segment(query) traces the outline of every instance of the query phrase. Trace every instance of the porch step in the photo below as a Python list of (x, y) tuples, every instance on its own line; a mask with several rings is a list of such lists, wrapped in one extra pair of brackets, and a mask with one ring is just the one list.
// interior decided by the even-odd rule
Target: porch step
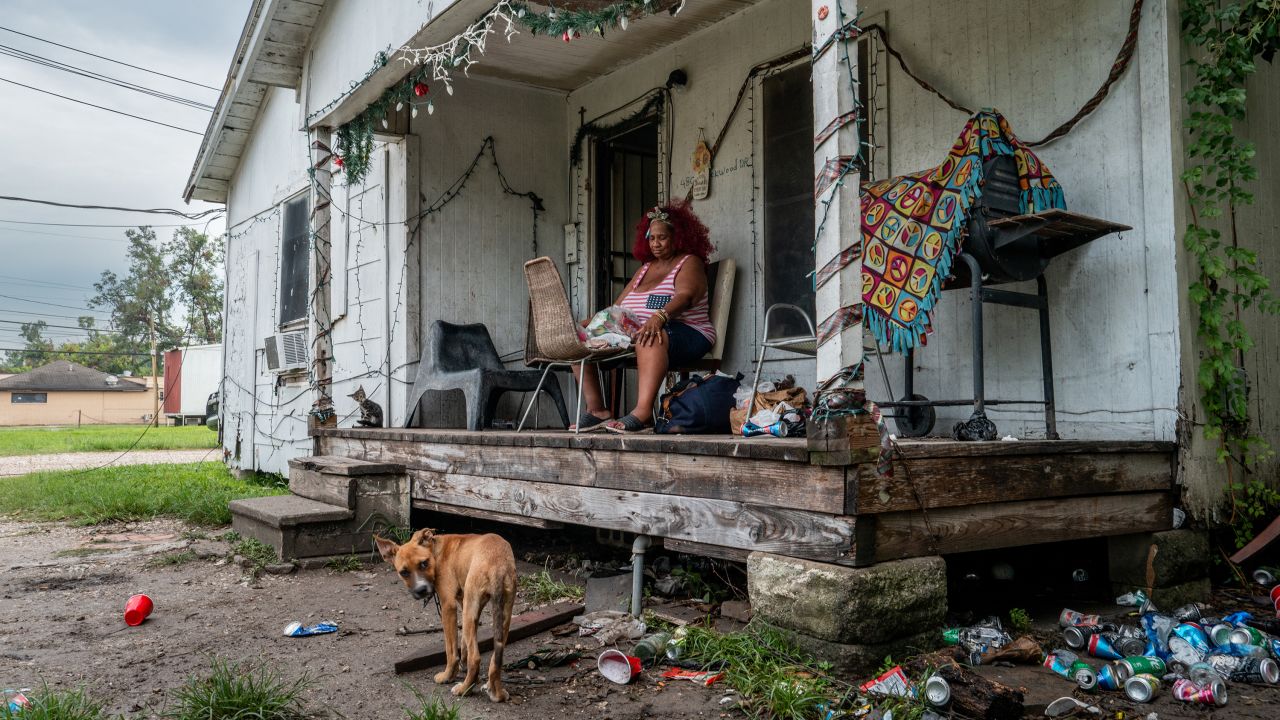
[(353, 520), (355, 514), (353, 510), (291, 495), (236, 500), (230, 503), (233, 530), (243, 536), (255, 539), (272, 547), (280, 559), (287, 560), (368, 552), (369, 532), (356, 532)]
[(233, 516), (241, 516), (274, 528), (292, 527), (304, 524), (344, 521), (354, 517), (354, 512), (347, 508), (294, 495), (282, 495), (235, 500), (228, 504)]
[(402, 475), (405, 471), (404, 465), (390, 463), (380, 463), (338, 456), (309, 456), (290, 460), (289, 487), (294, 495), (356, 511), (361, 479), (366, 479), (365, 485), (376, 483), (379, 476)]

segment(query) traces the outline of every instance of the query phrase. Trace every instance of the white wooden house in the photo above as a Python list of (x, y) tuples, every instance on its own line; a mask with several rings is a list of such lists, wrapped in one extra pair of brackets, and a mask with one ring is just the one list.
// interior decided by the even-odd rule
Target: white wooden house
[[(286, 473), (290, 458), (321, 453), (395, 454), (378, 442), (496, 447), (446, 430), (421, 436), (348, 430), (359, 416), (350, 395), (359, 385), (384, 408), (387, 427), (401, 428), (424, 332), (436, 320), (485, 323), (510, 367), (522, 367), (527, 313), (523, 262), (543, 254), (557, 260), (579, 316), (599, 308), (635, 266), (609, 254), (629, 248), (630, 227), (656, 199), (685, 196), (695, 143), (725, 134), (714, 159), (709, 198), (693, 203), (717, 243), (716, 258), (733, 258), (739, 267), (723, 367), (750, 374), (768, 304), (788, 300), (817, 310), (817, 321), (861, 296), (856, 271), (826, 285), (815, 303), (807, 274), (814, 269), (812, 177), (832, 150), (813, 147), (813, 133), (851, 100), (845, 73), (856, 73), (870, 150), (863, 178), (885, 178), (937, 165), (968, 118), (908, 77), (886, 50), (886, 36), (914, 72), (968, 107), (998, 107), (1022, 139), (1041, 138), (1076, 112), (1104, 80), (1129, 29), (1130, 2), (1107, 0), (692, 0), (631, 18), (627, 27), (565, 38), (533, 34), (519, 23), (508, 41), (500, 21), (466, 73), (456, 70), (378, 127), (369, 174), (352, 186), (319, 146), (414, 70), (412, 50), (451, 42), (494, 8), (494, 0), (256, 0), (184, 195), (228, 205), (223, 435), (229, 463), (238, 468)], [(1133, 227), (1057, 258), (1048, 270), (1059, 445), (1046, 441), (1040, 408), (989, 407), (1001, 433), (1022, 439), (1022, 448), (951, 451), (974, 478), (999, 465), (993, 458), (1032, 455), (1064, 464), (1042, 474), (1106, 493), (1104, 478), (1158, 477), (1168, 491), (1176, 472), (1189, 508), (1210, 513), (1221, 497), (1222, 473), (1192, 422), (1196, 415), (1194, 326), (1185, 295), (1187, 267), (1179, 238), (1187, 217), (1181, 181), (1185, 84), (1176, 0), (1150, 0), (1143, 5), (1134, 57), (1101, 105), (1066, 136), (1036, 150), (1062, 183), (1071, 210)], [(987, 309), (987, 394), (1035, 400), (1041, 392), (1038, 326), (1019, 310)], [(915, 390), (931, 398), (967, 396), (971, 369), (968, 295), (945, 293), (927, 347), (915, 353)], [(862, 352), (851, 330), (820, 357), (770, 361), (765, 377), (792, 374), (809, 389)], [(309, 412), (317, 399), (315, 333), (332, 319), (332, 393), (340, 430), (309, 434)], [(1262, 347), (1250, 368), (1259, 426), (1276, 442), (1280, 413), (1264, 399), (1276, 374), (1276, 327), (1258, 327)], [(1168, 528), (1169, 499), (1109, 509), (1113, 521), (1055, 538)], [(849, 65), (830, 53), (811, 64), (812, 50), (837, 27), (837, 10), (885, 30), (848, 41)], [(836, 191), (835, 233), (817, 244), (827, 258), (859, 227), (852, 181)], [(1256, 128), (1277, 117), (1280, 72), (1264, 66), (1251, 89)], [(1241, 219), (1251, 238), (1276, 231), (1278, 203), (1263, 201)], [(457, 399), (428, 396), (434, 425), (460, 427)], [(742, 460), (793, 461), (802, 443), (738, 452)], [(1260, 167), (1280, 165), (1278, 141), (1258, 130)], [(888, 400), (877, 363), (867, 359), (868, 396)], [(1265, 172), (1256, 189), (1259, 199), (1280, 195), (1275, 172)], [(938, 408), (940, 429), (968, 416), (969, 407)], [(859, 141), (851, 125), (832, 142), (849, 149)], [(568, 451), (607, 439), (563, 441), (545, 441)], [(890, 382), (900, 391), (902, 362), (889, 359)], [(792, 61), (752, 75), (752, 68), (788, 56)], [(1031, 490), (998, 499), (1041, 502)], [(1259, 241), (1274, 276), (1280, 259)], [(1026, 515), (1029, 507), (1010, 503), (1007, 516)], [(1024, 467), (1027, 482), (1044, 478)]]

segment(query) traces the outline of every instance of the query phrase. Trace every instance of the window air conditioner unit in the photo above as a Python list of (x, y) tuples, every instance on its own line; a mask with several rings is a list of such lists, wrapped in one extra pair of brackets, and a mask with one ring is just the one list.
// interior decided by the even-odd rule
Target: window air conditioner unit
[(265, 347), (268, 370), (275, 373), (282, 373), (306, 369), (308, 365), (306, 331), (296, 331), (271, 335), (265, 338)]

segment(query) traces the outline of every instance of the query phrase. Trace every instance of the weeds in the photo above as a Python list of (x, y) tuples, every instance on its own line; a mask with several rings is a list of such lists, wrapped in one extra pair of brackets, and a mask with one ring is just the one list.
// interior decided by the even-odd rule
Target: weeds
[(205, 678), (189, 677), (182, 687), (172, 692), (173, 708), (164, 716), (173, 720), (195, 720), (252, 718), (256, 720), (300, 720), (307, 716), (302, 695), (314, 682), (307, 674), (290, 681), (264, 664), (239, 663), (213, 658), (211, 674)]
[(1021, 608), (1011, 608), (1009, 611), (1009, 625), (1014, 634), (1025, 634), (1031, 630), (1032, 622), (1030, 616), (1026, 610)]
[(545, 569), (537, 573), (520, 577), (518, 585), (520, 591), (524, 593), (529, 602), (535, 605), (546, 605), (562, 599), (568, 599), (578, 601), (584, 599), (585, 591), (581, 586), (564, 583), (553, 578), (548, 570)]
[(151, 568), (159, 568), (180, 566), (196, 560), (197, 556), (192, 550), (185, 550), (183, 551), (158, 556), (146, 562), (146, 567)]
[(410, 686), (419, 704), (418, 708), (404, 709), (409, 720), (459, 720), (459, 709), (456, 703), (447, 705), (444, 701), (436, 697), (428, 697), (416, 688)]
[(329, 559), (326, 563), (326, 568), (338, 572), (348, 572), (360, 570), (363, 566), (361, 559), (357, 556), (353, 554), (345, 556), (335, 556)]
[[(67, 691), (54, 691), (45, 684), (38, 693), (26, 694), (29, 704), (15, 711), (10, 709), (7, 702), (0, 703), (0, 720), (105, 720), (104, 705), (89, 698), (82, 689)], [(4, 695), (0, 693), (0, 699), (7, 699)]]
[(189, 541), (206, 540), (210, 539), (210, 535), (208, 533), (201, 530), (193, 529), (183, 530), (180, 536), (181, 538)]
[(274, 548), (253, 538), (242, 538), (235, 543), (233, 549), (235, 553), (250, 561), (254, 570), (260, 570), (269, 564), (275, 563), (278, 558)]

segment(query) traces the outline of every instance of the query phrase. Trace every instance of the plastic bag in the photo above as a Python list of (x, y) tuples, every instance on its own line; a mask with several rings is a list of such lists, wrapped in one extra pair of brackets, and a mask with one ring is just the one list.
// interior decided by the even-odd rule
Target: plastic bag
[(639, 330), (642, 324), (633, 312), (623, 307), (614, 305), (606, 308), (595, 314), (580, 335), (584, 341), (609, 335), (617, 335), (629, 338)]

